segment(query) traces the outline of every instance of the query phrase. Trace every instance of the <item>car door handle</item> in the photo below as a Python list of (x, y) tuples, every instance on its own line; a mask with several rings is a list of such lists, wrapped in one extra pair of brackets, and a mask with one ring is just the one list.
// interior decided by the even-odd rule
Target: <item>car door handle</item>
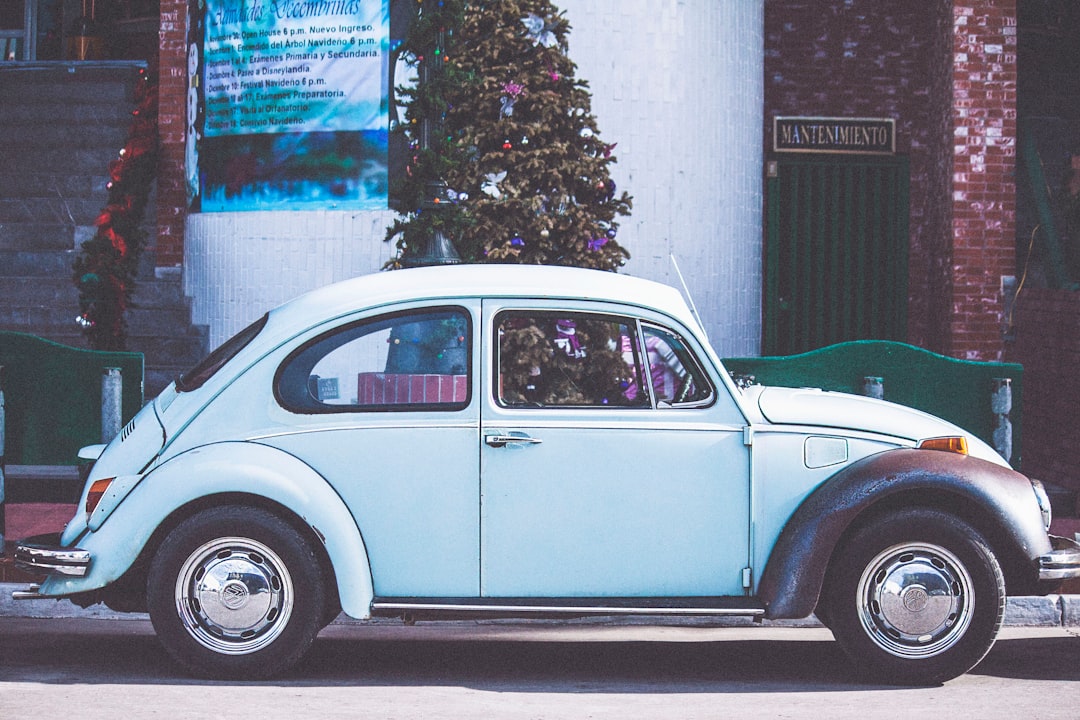
[(493, 435), (485, 435), (485, 441), (489, 446), (498, 448), (503, 447), (509, 444), (540, 444), (542, 440), (522, 435)]

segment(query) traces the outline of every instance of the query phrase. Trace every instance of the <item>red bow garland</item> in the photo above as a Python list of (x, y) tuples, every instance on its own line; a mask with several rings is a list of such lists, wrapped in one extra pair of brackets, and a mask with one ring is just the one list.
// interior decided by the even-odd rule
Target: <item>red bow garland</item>
[(144, 239), (139, 227), (144, 213), (156, 168), (158, 144), (157, 124), (158, 108), (158, 91), (155, 74), (140, 69), (140, 78), (136, 85), (137, 108), (133, 112), (126, 142), (118, 157), (107, 164), (109, 200), (94, 222), (97, 229), (94, 238), (84, 243), (76, 260), (74, 280), (80, 291), (80, 314), (75, 320), (83, 327), (92, 347), (99, 349), (124, 349), (126, 337), (124, 314), (130, 303), (137, 266)]

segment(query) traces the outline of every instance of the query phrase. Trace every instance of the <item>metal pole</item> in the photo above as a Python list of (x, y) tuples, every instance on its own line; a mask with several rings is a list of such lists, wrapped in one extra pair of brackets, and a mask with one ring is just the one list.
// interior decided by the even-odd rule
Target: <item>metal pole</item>
[(991, 410), (994, 416), (993, 442), (995, 450), (1007, 461), (1012, 461), (1012, 445), (1013, 435), (1010, 415), (1012, 403), (1011, 378), (994, 378), (991, 399)]
[(106, 366), (103, 370), (101, 385), (101, 441), (108, 444), (119, 432), (121, 428), (122, 410), (122, 376), (120, 368)]
[(6, 524), (5, 483), (5, 453), (6, 427), (4, 385), (4, 367), (0, 364), (0, 555), (4, 555)]
[(878, 399), (883, 399), (884, 395), (883, 378), (876, 376), (863, 376), (862, 395)]

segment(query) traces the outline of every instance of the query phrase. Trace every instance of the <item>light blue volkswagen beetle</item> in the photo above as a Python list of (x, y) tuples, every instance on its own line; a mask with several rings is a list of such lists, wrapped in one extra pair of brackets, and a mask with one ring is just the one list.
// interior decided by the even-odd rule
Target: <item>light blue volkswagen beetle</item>
[(876, 679), (905, 683), (936, 683), (968, 671), (987, 654), (1001, 625), (1006, 594), (1048, 591), (1059, 580), (1080, 575), (1080, 546), (1048, 535), (1049, 503), (1040, 485), (1015, 472), (986, 444), (953, 425), (914, 410), (871, 399), (818, 391), (735, 386), (677, 290), (633, 277), (578, 269), (490, 265), (408, 270), (362, 277), (314, 291), (268, 313), (215, 351), (143, 409), (95, 459), (77, 513), (60, 536), (32, 538), (17, 546), (18, 563), (48, 578), (18, 597), (102, 601), (119, 610), (148, 610), (164, 647), (188, 671), (212, 677), (260, 678), (282, 673), (303, 657), (319, 630), (342, 611), (355, 618), (596, 615), (805, 617), (815, 612), (860, 666)]

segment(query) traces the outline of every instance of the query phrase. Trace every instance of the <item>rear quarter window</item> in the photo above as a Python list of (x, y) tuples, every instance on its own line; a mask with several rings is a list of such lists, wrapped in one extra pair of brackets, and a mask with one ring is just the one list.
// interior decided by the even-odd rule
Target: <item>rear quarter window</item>
[(385, 315), (344, 326), (319, 336), (291, 354), (280, 367), (275, 379), (275, 394), (279, 403), (292, 412), (309, 414), (369, 411), (456, 410), (468, 406), (471, 385), (470, 326), (469, 316), (463, 309), (443, 307)]

